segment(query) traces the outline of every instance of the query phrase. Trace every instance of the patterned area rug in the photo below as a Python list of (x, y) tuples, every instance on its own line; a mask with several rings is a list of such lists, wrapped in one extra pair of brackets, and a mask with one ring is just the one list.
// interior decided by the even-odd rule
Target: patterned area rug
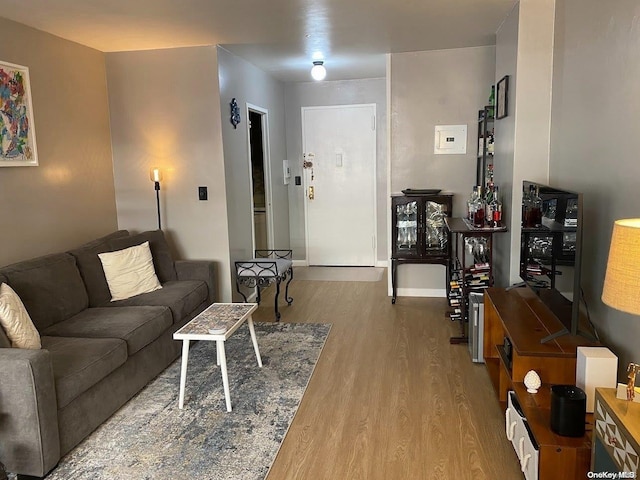
[(330, 329), (327, 324), (254, 323), (264, 367), (259, 369), (246, 323), (225, 344), (233, 411), (227, 414), (220, 371), (216, 364), (215, 342), (199, 342), (190, 349), (184, 410), (178, 408), (180, 358), (175, 362), (62, 460), (46, 480), (97, 479), (210, 479), (240, 480), (261, 479), (266, 476), (298, 407)]

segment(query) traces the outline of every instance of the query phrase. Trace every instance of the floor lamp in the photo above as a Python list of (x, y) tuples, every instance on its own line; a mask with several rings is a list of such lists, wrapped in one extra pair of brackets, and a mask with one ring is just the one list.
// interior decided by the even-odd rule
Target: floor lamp
[(162, 171), (158, 168), (155, 167), (150, 170), (150, 178), (153, 183), (154, 181), (154, 187), (156, 194), (157, 217), (158, 221), (158, 230), (161, 230), (161, 222), (160, 201), (159, 197), (160, 187), (160, 183), (162, 180)]
[[(640, 316), (640, 218), (616, 220), (614, 224), (602, 296), (603, 302), (611, 307), (624, 312)], [(633, 363), (628, 366), (629, 380), (625, 394), (627, 400), (634, 400), (635, 394), (635, 381), (636, 375), (640, 370), (640, 365)]]

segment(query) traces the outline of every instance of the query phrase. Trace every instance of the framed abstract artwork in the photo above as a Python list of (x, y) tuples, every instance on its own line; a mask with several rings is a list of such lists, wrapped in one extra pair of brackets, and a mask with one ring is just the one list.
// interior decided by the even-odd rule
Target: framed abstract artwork
[(37, 166), (38, 162), (29, 75), (28, 67), (13, 64), (5, 62), (0, 62), (0, 167), (21, 166)]
[(508, 116), (508, 93), (509, 77), (510, 76), (506, 75), (498, 82), (497, 87), (496, 117), (496, 119), (501, 119)]

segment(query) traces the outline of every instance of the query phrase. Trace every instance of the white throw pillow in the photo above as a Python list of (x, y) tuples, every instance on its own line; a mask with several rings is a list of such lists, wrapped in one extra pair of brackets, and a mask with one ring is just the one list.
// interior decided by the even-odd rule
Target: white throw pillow
[(123, 300), (139, 294), (146, 293), (162, 288), (155, 272), (148, 241), (142, 244), (121, 250), (112, 252), (98, 254), (102, 265), (111, 295), (111, 301)]
[(16, 348), (33, 349), (41, 349), (41, 341), (40, 336), (22, 302), (18, 295), (9, 285), (2, 283), (0, 286), (0, 323), (11, 343), (12, 347)]

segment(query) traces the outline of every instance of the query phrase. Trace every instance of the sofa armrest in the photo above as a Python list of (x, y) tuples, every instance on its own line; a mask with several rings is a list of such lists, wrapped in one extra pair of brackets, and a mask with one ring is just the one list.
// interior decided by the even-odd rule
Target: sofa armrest
[(217, 296), (216, 274), (215, 263), (211, 261), (199, 260), (176, 260), (175, 264), (178, 280), (203, 280), (207, 285), (209, 295), (208, 297), (209, 303), (215, 303)]
[(0, 434), (0, 459), (8, 471), (33, 476), (43, 476), (57, 464), (60, 458), (60, 450), (55, 386), (51, 358), (48, 350), (32, 350), (12, 348), (0, 348)]

